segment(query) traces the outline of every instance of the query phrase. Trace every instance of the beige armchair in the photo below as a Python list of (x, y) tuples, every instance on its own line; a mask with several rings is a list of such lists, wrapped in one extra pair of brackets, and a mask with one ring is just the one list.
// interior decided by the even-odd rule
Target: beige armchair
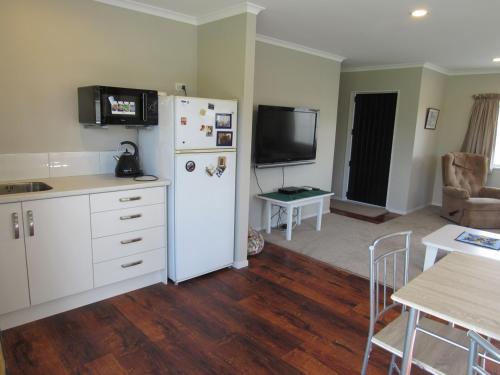
[(442, 158), (443, 192), (441, 215), (442, 216), (461, 225), (476, 228), (500, 228), (500, 188), (488, 187), (484, 186), (486, 182), (488, 170), (488, 158), (481, 155), (469, 153), (454, 152), (446, 154)]

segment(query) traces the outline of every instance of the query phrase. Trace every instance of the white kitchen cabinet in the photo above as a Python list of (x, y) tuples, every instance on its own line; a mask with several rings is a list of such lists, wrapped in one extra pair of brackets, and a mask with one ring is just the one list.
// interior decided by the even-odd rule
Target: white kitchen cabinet
[(90, 206), (88, 195), (75, 196), (22, 202), (24, 220), (25, 240), (31, 302), (32, 306), (38, 304), (85, 291), (93, 288), (93, 273), (91, 239)]
[[(145, 184), (129, 180), (114, 179), (107, 176), (80, 176), (73, 178), (52, 178), (47, 183), (54, 188), (47, 192), (41, 192), (0, 196), (0, 234), (0, 331), (38, 319), (160, 282), (166, 282), (166, 241), (167, 237), (166, 218), (166, 181)], [(124, 186), (132, 188), (120, 191)], [(75, 191), (67, 190), (74, 185)], [(17, 233), (16, 221), (19, 225)], [(123, 185), (116, 184), (123, 181)]]
[(30, 305), (27, 271), (26, 268), (26, 257), (23, 232), (21, 203), (11, 203), (9, 204), (0, 204), (0, 315), (9, 312), (24, 308)]

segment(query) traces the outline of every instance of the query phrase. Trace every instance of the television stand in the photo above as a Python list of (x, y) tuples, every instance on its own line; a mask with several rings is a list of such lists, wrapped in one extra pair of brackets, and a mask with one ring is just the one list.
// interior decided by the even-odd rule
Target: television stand
[(271, 234), (272, 205), (279, 206), (285, 208), (287, 212), (286, 233), (286, 240), (291, 241), (292, 233), (293, 209), (298, 208), (297, 225), (301, 225), (301, 210), (303, 206), (310, 205), (317, 205), (316, 222), (316, 230), (320, 232), (323, 210), (323, 203), (324, 199), (333, 195), (335, 193), (319, 190), (305, 190), (301, 192), (293, 194), (286, 194), (279, 192), (275, 192), (257, 195), (256, 197), (265, 201), (267, 221), (266, 226), (266, 232)]

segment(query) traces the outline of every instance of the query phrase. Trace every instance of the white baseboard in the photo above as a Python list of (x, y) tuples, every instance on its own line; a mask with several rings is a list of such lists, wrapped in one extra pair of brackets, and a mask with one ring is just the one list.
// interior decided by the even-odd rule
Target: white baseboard
[(418, 210), (422, 209), (431, 205), (433, 204), (430, 202), (427, 203), (413, 208), (407, 210), (407, 214), (412, 213)]
[(30, 307), (22, 310), (11, 312), (0, 316), (0, 330), (4, 330), (33, 321), (86, 305), (118, 295), (155, 284), (164, 281), (164, 271), (157, 271), (157, 272), (94, 289), (75, 295), (70, 296)]
[(403, 215), (407, 214), (407, 211), (404, 211), (396, 209), (386, 207), (387, 211), (400, 215)]
[(433, 204), (430, 202), (427, 203), (410, 209), (404, 210), (400, 210), (389, 208), (387, 208), (388, 211), (394, 213), (401, 215), (406, 215), (429, 206)]
[(240, 269), (248, 267), (249, 263), (248, 260), (240, 260), (242, 261), (237, 261), (233, 262), (233, 263), (232, 267), (236, 269)]

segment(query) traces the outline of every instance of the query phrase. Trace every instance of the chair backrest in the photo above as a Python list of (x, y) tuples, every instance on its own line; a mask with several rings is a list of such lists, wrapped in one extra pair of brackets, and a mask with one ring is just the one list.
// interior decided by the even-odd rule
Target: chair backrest
[(482, 155), (470, 153), (456, 152), (452, 152), (442, 156), (442, 166), (443, 186), (450, 186), (469, 190), (470, 196), (474, 197), (478, 196), (479, 191), (486, 183), (488, 168), (488, 158)]
[(484, 353), (487, 358), (493, 358), (500, 362), (500, 349), (497, 348), (488, 341), (473, 331), (469, 331), (468, 334), (470, 342), (469, 345), (469, 355), (468, 360), (467, 375), (473, 375), (477, 374), (486, 375), (490, 374), (486, 371), (484, 363), (482, 367), (479, 363), (478, 351)]
[[(408, 283), (409, 254), (410, 250), (411, 231), (404, 231), (391, 234), (385, 235), (376, 239), (369, 247), (370, 262), (369, 266), (370, 270), (370, 331), (373, 332), (375, 324), (386, 312), (400, 305), (394, 302), (390, 298), (390, 294)], [(391, 246), (389, 250), (384, 250), (382, 245), (386, 245)]]

